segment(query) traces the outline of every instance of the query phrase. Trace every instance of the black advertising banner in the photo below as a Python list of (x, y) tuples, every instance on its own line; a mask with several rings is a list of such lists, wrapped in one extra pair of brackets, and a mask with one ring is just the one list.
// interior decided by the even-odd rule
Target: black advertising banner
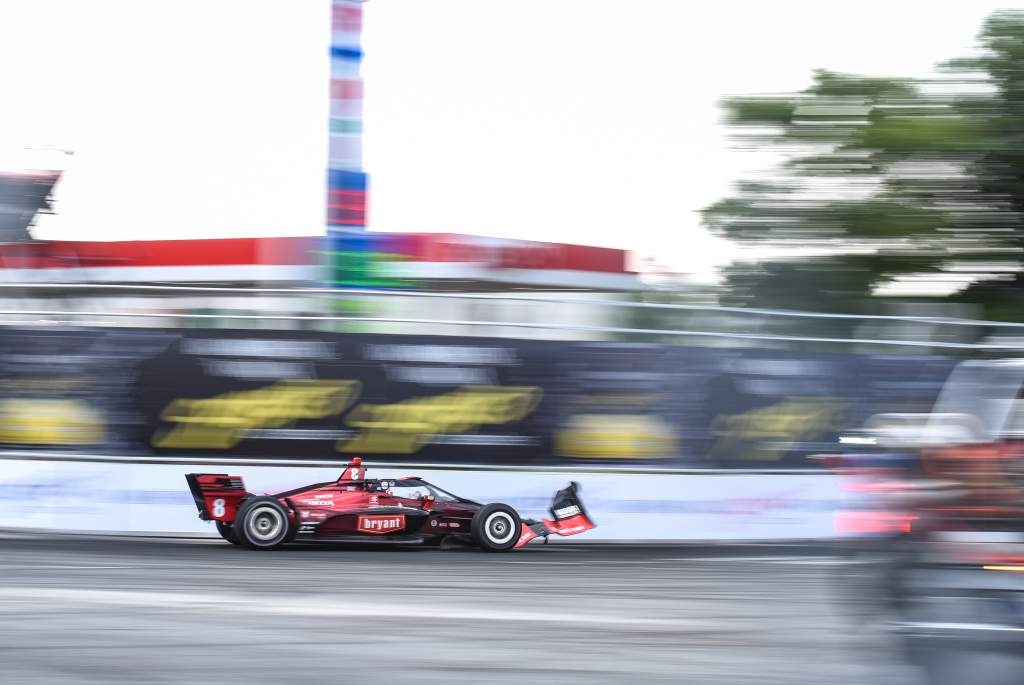
[(118, 329), (100, 330), (34, 327), (29, 328), (0, 328), (0, 445), (9, 449), (56, 448), (67, 450), (103, 451), (131, 454), (144, 449), (137, 434), (144, 419), (136, 405), (139, 366), (173, 340), (171, 332), (146, 329)]
[(316, 458), (339, 458), (353, 455), (423, 461), (478, 461), (481, 457), (501, 463), (528, 463), (542, 448), (537, 416), (553, 379), (542, 361), (543, 346), (484, 340), (419, 339), (400, 336), (347, 335), (327, 336), (280, 332), (186, 332), (160, 354), (141, 365), (139, 404), (145, 415), (145, 436), (149, 450), (169, 454), (209, 453)]
[(806, 457), (835, 443), (837, 434), (878, 411), (920, 411), (928, 409), (955, 360), (943, 357), (869, 356), (666, 346), (640, 343), (535, 341), (507, 339), (245, 330), (64, 329), (6, 329), (0, 331), (0, 445), (21, 449), (37, 448), (152, 455), (345, 459), (356, 454), (378, 461), (536, 465), (588, 464), (760, 468), (812, 466)]

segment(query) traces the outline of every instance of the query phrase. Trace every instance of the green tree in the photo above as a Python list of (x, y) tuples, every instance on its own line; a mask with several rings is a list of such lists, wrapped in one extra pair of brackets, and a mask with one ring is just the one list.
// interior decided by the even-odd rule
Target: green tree
[(1004, 11), (990, 16), (979, 35), (980, 56), (946, 62), (942, 80), (873, 78), (817, 71), (807, 91), (783, 96), (732, 97), (723, 103), (728, 123), (744, 144), (776, 148), (786, 160), (762, 179), (737, 183), (735, 194), (704, 209), (703, 221), (713, 232), (747, 245), (789, 248), (816, 256), (774, 259), (755, 266), (737, 264), (727, 268), (723, 303), (852, 312), (865, 311), (879, 286), (900, 277), (921, 274), (974, 274), (978, 280), (949, 299), (983, 304), (987, 316), (1024, 321), (1024, 272), (1019, 261), (1024, 245), (1024, 27), (1024, 11)]

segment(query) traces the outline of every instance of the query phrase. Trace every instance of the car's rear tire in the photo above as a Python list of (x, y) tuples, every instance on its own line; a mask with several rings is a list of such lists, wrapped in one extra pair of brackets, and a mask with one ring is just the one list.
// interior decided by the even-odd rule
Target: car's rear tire
[(245, 501), (237, 514), (233, 528), (241, 544), (252, 549), (272, 549), (286, 542), (291, 538), (292, 528), (287, 509), (275, 497), (256, 497)]
[(234, 530), (234, 526), (230, 523), (219, 521), (215, 521), (217, 531), (223, 539), (234, 545), (240, 545), (241, 543)]
[(514, 548), (520, 537), (521, 525), (520, 517), (514, 509), (508, 505), (499, 503), (493, 503), (482, 507), (474, 516), (471, 523), (471, 535), (474, 543), (486, 551), (497, 552), (507, 551)]

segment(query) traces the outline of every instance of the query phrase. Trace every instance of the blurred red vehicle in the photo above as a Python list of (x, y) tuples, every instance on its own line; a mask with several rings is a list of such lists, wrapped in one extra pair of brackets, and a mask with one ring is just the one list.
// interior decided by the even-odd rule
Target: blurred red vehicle
[(933, 683), (999, 684), (1024, 682), (1024, 360), (965, 360), (949, 376), (930, 414), (883, 414), (872, 417), (861, 430), (840, 439), (849, 452), (821, 458), (843, 475), (847, 488), (861, 494), (858, 506), (837, 515), (837, 531), (847, 537), (848, 549), (863, 561), (877, 561), (872, 585), (849, 587), (860, 606), (882, 597), (888, 626), (902, 636), (909, 656), (924, 669)]

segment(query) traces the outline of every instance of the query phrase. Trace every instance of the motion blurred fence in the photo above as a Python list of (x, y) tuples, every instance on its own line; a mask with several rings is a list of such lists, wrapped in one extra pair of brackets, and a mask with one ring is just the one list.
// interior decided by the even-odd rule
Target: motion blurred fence
[(720, 347), (749, 347), (802, 350), (921, 353), (1024, 350), (1024, 323), (989, 321), (941, 315), (935, 309), (918, 303), (911, 315), (873, 315), (731, 307), (673, 302), (636, 301), (636, 295), (564, 292), (497, 293), (483, 292), (382, 290), (363, 288), (283, 288), (91, 283), (0, 283), (0, 324), (44, 326), (65, 324), (134, 327), (256, 328), (553, 339), (650, 341)]

